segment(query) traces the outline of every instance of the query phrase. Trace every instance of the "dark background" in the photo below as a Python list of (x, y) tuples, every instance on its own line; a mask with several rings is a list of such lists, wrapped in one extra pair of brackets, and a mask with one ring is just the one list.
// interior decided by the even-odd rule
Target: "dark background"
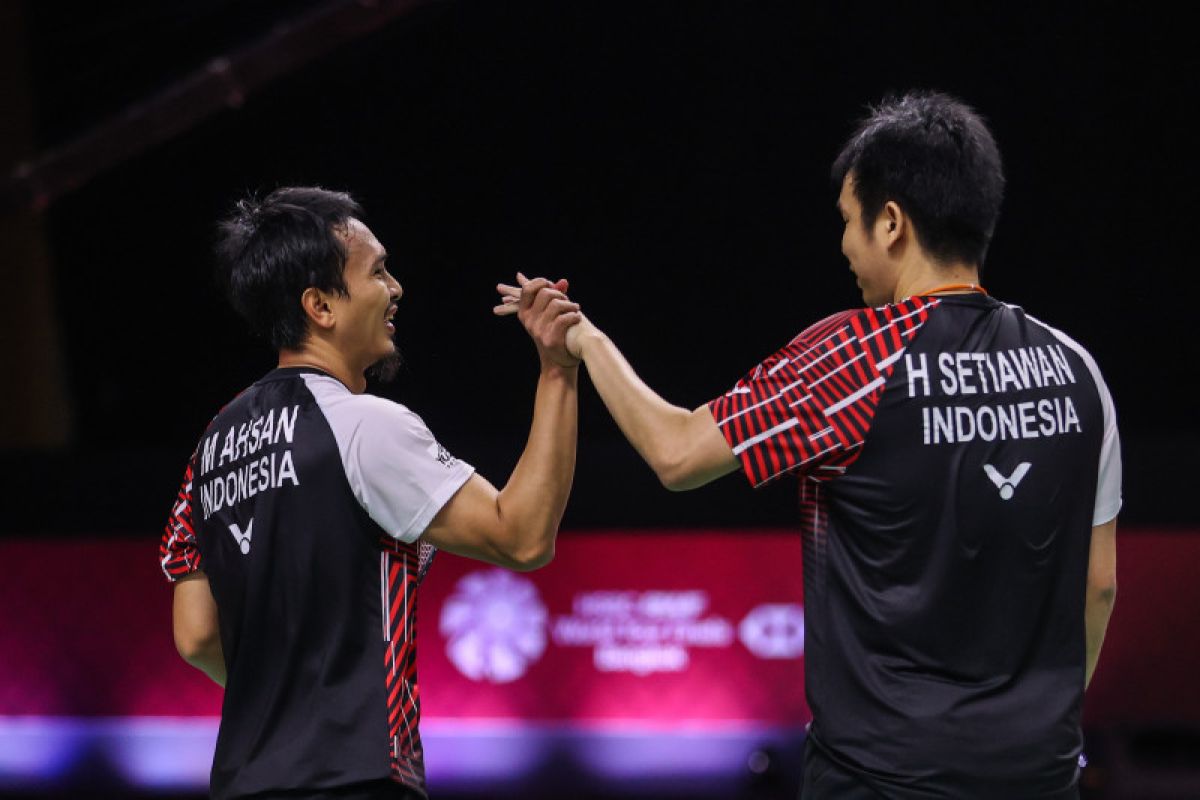
[[(31, 269), (47, 269), (52, 305), (45, 331), (6, 326), (0, 350), (8, 357), (48, 337), (57, 340), (68, 410), (54, 446), (0, 446), (0, 536), (145, 536), (152, 552), (194, 442), (218, 407), (274, 364), (272, 352), (249, 337), (214, 289), (209, 255), (215, 221), (244, 193), (304, 182), (350, 190), (360, 198), (405, 290), (396, 327), (407, 363), (397, 383), (374, 389), (414, 408), (450, 450), (502, 485), (525, 442), (537, 369), (533, 348), (514, 320), (493, 318), (494, 286), (517, 271), (572, 279), (572, 295), (617, 342), (647, 382), (676, 404), (693, 407), (726, 390), (742, 373), (817, 318), (862, 302), (844, 260), (828, 167), (865, 106), (892, 91), (934, 87), (959, 95), (989, 118), (1006, 161), (1009, 191), (982, 281), (991, 293), (1066, 331), (1092, 350), (1117, 403), (1125, 457), (1123, 530), (1199, 530), (1194, 496), (1199, 438), (1192, 374), (1200, 357), (1193, 311), (1197, 99), (1194, 28), (1149, 4), (1087, 3), (528, 2), (440, 0), (330, 51), (159, 143), (143, 147), (39, 207), (4, 205), (0, 222), (43, 243), (50, 258), (38, 268), (7, 252), (0, 257), (6, 289)], [(3, 86), (22, 86), (32, 106), (19, 119), (7, 97), (0, 119), (0, 145), (14, 119), (28, 124), (32, 141), (13, 159), (0, 158), (0, 180), (18, 177), (21, 160), (50, 156), (117, 116), (170, 90), (213, 58), (252, 46), (282, 23), (324, 5), (316, 0), (137, 0), (93, 4), (0, 0), (21, 73)], [(734, 476), (687, 494), (666, 493), (621, 437), (584, 378), (577, 484), (563, 526), (568, 531), (631, 526), (789, 526), (795, 514), (794, 483), (786, 478), (756, 493)], [(1195, 765), (1195, 727), (1172, 739), (1154, 731), (1126, 739), (1172, 768)], [(30, 392), (31, 372), (8, 368), (0, 379), (0, 397)], [(1, 296), (11, 320), (28, 298), (12, 290)], [(124, 129), (129, 141), (150, 140), (137, 120)], [(1090, 744), (1104, 765), (1103, 738)]]
[[(670, 2), (446, 2), (431, 3), (310, 63), (161, 144), (148, 147), (53, 201), (43, 212), (72, 415), (66, 447), (0, 450), (5, 502), (0, 529), (18, 535), (157, 533), (197, 436), (222, 403), (273, 365), (273, 353), (249, 337), (212, 286), (209, 255), (214, 222), (244, 192), (303, 182), (350, 190), (360, 198), (404, 288), (396, 338), (408, 362), (396, 384), (378, 390), (416, 409), (448, 448), (502, 486), (525, 441), (537, 368), (533, 348), (514, 320), (493, 318), (494, 284), (517, 271), (572, 279), (572, 295), (623, 350), (648, 383), (676, 404), (693, 407), (713, 397), (810, 322), (861, 301), (843, 256), (828, 166), (865, 106), (891, 91), (934, 87), (959, 95), (989, 118), (1006, 161), (1009, 192), (982, 281), (991, 293), (1068, 332), (1095, 354), (1116, 399), (1125, 453), (1125, 526), (1188, 526), (1198, 518), (1190, 501), (1197, 430), (1190, 376), (1199, 355), (1191, 311), (1195, 101), (1184, 25), (1124, 4), (853, 4)], [(24, 35), (37, 152), (62, 146), (138, 100), (160, 93), (213, 57), (248, 44), (316, 3), (140, 0), (109, 6), (25, 2)], [(789, 524), (795, 484), (785, 479), (755, 494), (736, 476), (684, 496), (666, 493), (623, 440), (584, 380), (577, 486), (563, 527)], [(7, 375), (5, 391), (20, 391), (22, 375)]]

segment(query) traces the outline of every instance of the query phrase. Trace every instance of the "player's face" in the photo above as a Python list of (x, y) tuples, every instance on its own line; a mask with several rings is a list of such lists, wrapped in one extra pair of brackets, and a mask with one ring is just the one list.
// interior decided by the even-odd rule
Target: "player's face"
[(865, 303), (872, 306), (893, 302), (896, 279), (893, 266), (889, 257), (882, 229), (886, 224), (883, 214), (879, 215), (870, 228), (863, 225), (861, 205), (853, 191), (853, 174), (848, 174), (843, 182), (837, 205), (845, 224), (842, 237), (842, 251), (849, 262), (850, 269), (855, 275)]
[(396, 304), (402, 294), (402, 287), (388, 271), (385, 264), (387, 253), (375, 236), (364, 224), (355, 219), (349, 219), (344, 237), (347, 255), (344, 275), (349, 297), (338, 297), (334, 301), (337, 318), (337, 335), (339, 344), (350, 361), (363, 369), (395, 353), (393, 339), (395, 329), (391, 320), (396, 311)]

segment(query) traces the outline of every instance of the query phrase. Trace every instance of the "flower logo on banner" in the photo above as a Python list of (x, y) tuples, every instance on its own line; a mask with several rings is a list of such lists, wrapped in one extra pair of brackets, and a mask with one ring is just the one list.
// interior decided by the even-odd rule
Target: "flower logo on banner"
[(545, 649), (547, 612), (532, 581), (502, 570), (469, 573), (457, 583), (454, 593), (446, 602), (441, 611), (439, 630), (447, 640), (447, 655), (461, 673), (472, 680), (507, 683), (522, 677), (530, 664), (540, 658)]
[(760, 658), (769, 659), (783, 659), (800, 657), (804, 649), (804, 623), (802, 606), (795, 604), (763, 604), (752, 610), (741, 622), (738, 629), (739, 637), (748, 650)]

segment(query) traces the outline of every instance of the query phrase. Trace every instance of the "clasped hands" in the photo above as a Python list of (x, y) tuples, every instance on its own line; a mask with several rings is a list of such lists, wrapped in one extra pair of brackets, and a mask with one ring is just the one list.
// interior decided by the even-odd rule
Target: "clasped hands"
[(542, 359), (561, 367), (575, 367), (580, 363), (582, 356), (582, 333), (590, 324), (580, 310), (580, 306), (565, 295), (570, 285), (565, 278), (552, 282), (544, 278), (530, 279), (518, 271), (516, 278), (518, 285), (496, 284), (501, 301), (493, 309), (494, 314), (501, 316), (516, 314), (534, 342)]

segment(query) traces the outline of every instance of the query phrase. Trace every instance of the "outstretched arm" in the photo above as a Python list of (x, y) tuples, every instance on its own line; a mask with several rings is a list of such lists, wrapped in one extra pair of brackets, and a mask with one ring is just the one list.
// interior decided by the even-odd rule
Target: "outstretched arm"
[[(737, 469), (739, 464), (706, 405), (691, 410), (668, 403), (641, 380), (613, 342), (581, 314), (581, 322), (568, 330), (566, 344), (570, 353), (580, 358), (587, 366), (590, 377), (607, 408), (626, 437), (667, 488), (677, 492), (696, 488)], [(515, 287), (503, 285), (497, 287), (503, 300), (494, 311), (500, 315), (514, 313), (530, 284)]]
[(553, 556), (555, 540), (573, 480), (576, 452), (578, 359), (566, 351), (566, 331), (580, 320), (578, 306), (565, 298), (566, 281), (553, 284), (541, 279), (534, 281), (515, 309), (537, 347), (541, 365), (531, 427), (524, 451), (504, 488), (499, 490), (478, 474), (472, 476), (436, 515), (423, 535), (428, 542), (444, 550), (518, 570), (533, 570), (549, 562)]
[(585, 319), (569, 341), (587, 366), (589, 376), (610, 413), (625, 436), (654, 472), (665, 487), (673, 491), (692, 490), (737, 469), (739, 464), (706, 405), (691, 410), (670, 404), (643, 382), (611, 339)]

